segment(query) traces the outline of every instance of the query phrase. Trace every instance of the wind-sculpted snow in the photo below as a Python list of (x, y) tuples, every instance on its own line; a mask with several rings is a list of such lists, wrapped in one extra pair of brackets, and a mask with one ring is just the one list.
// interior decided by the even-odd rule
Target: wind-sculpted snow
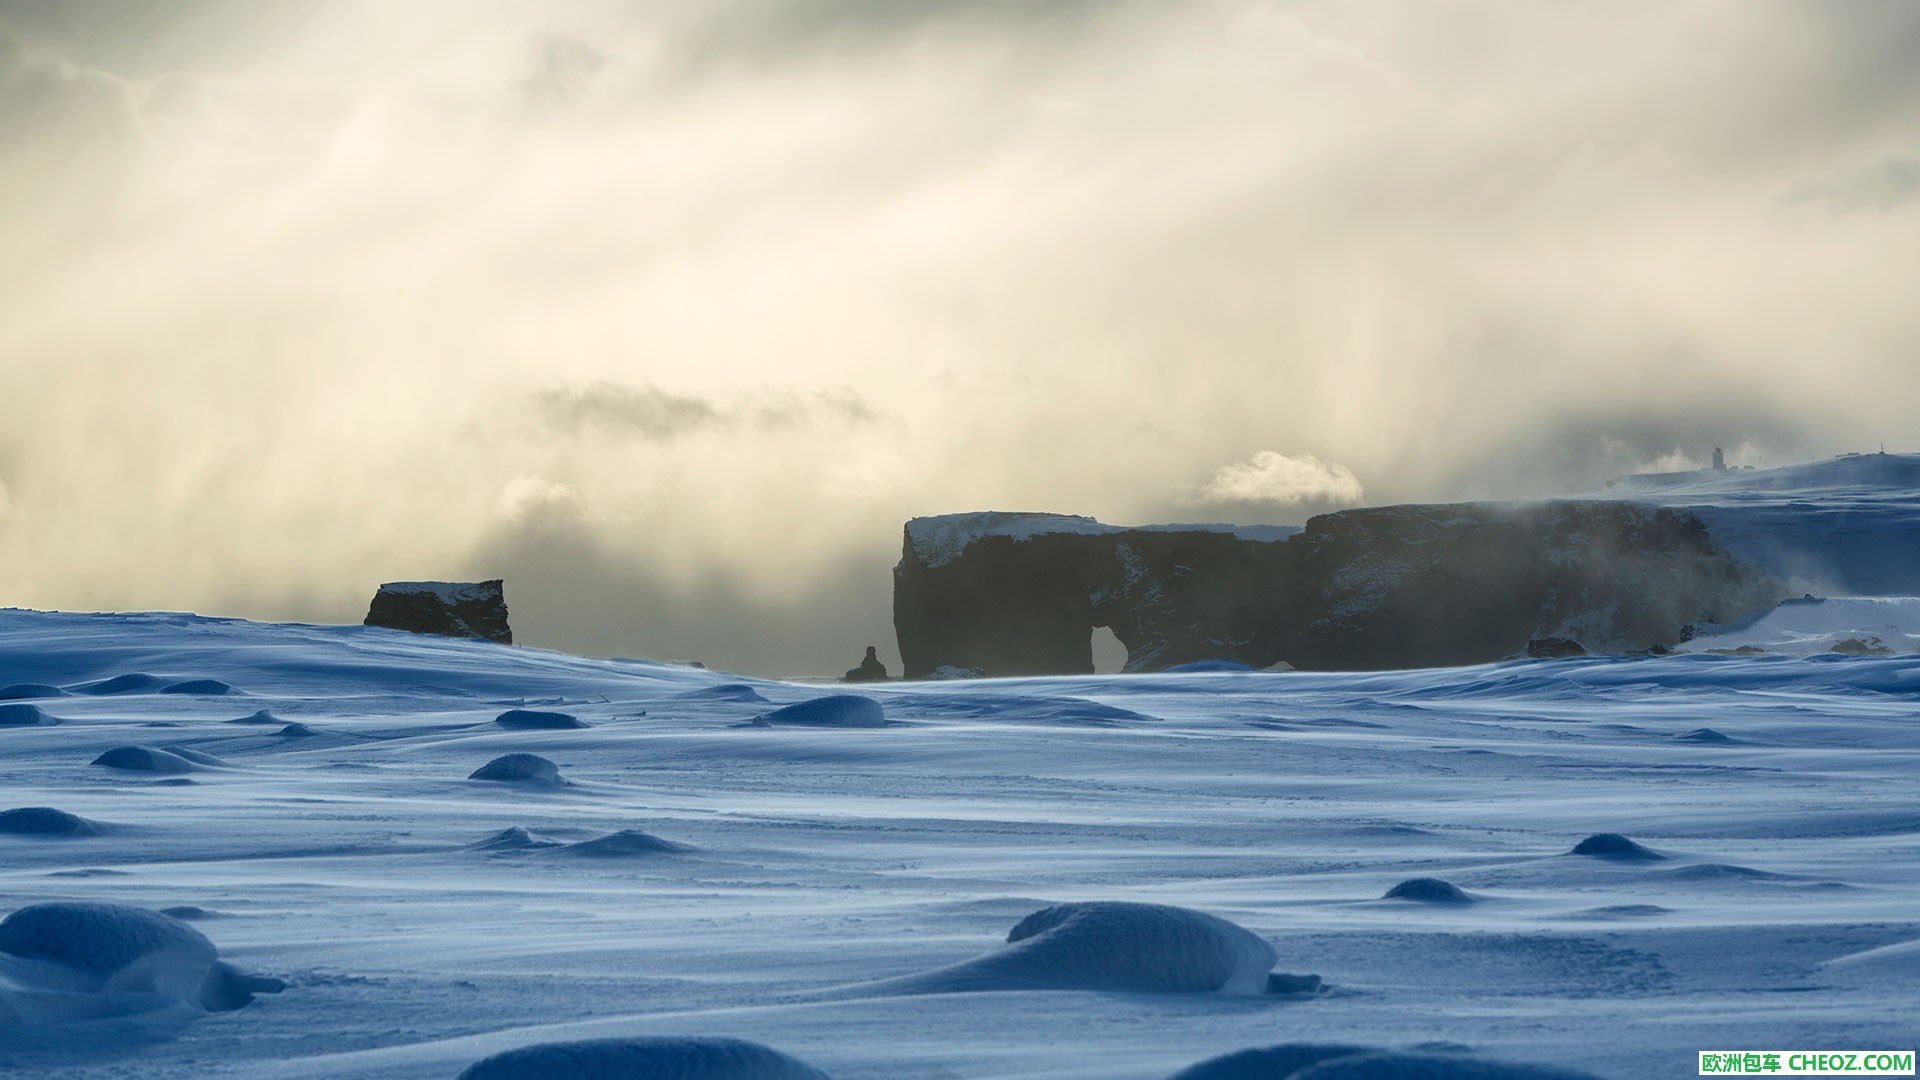
[(149, 746), (137, 745), (125, 745), (108, 750), (94, 759), (92, 764), (129, 772), (141, 772), (162, 775), (184, 775), (195, 771), (196, 763), (180, 753)]
[(1663, 860), (1664, 856), (1622, 835), (1614, 833), (1597, 833), (1584, 838), (1572, 848), (1571, 854), (1588, 856), (1623, 861), (1652, 861)]
[(75, 694), (103, 696), (157, 691), (167, 681), (153, 675), (142, 673), (128, 673), (72, 688)]
[(1592, 1074), (1555, 1068), (1487, 1060), (1453, 1055), (1381, 1053), (1329, 1059), (1291, 1074), (1288, 1080), (1595, 1080)]
[(0, 811), (0, 834), (19, 836), (45, 836), (78, 837), (95, 835), (99, 830), (98, 824), (76, 815), (51, 807), (24, 807)]
[(792, 1057), (765, 1046), (736, 1039), (676, 1037), (655, 1037), (542, 1044), (509, 1051), (478, 1061), (459, 1074), (458, 1080), (828, 1080), (827, 1075)]
[(510, 709), (498, 715), (494, 722), (500, 727), (511, 730), (570, 730), (587, 728), (591, 726), (571, 714), (561, 712), (523, 709)]
[(0, 688), (0, 702), (59, 697), (66, 696), (66, 691), (59, 687), (47, 684), (35, 683), (17, 683)]
[(872, 698), (848, 694), (836, 694), (811, 699), (782, 707), (757, 717), (755, 723), (773, 726), (785, 725), (832, 728), (871, 728), (887, 726), (886, 714), (880, 703)]
[(1175, 1074), (1168, 1080), (1286, 1080), (1302, 1070), (1323, 1061), (1373, 1052), (1365, 1047), (1342, 1044), (1321, 1044), (1301, 1043), (1247, 1049), (1205, 1060)]
[[(203, 985), (141, 958), (107, 975), (65, 960), (0, 952), (0, 1074), (68, 1079), (449, 1080), (481, 1060), (538, 1044), (712, 1036), (775, 1046), (842, 1080), (1155, 1080), (1283, 1041), (1370, 1048), (1380, 1075), (1507, 1075), (1559, 1066), (1614, 1079), (1691, 1075), (1703, 1046), (1905, 1046), (1920, 955), (1920, 656), (1605, 657), (1365, 674), (1212, 672), (870, 685), (859, 690), (891, 724), (885, 731), (751, 721), (840, 688), (354, 627), (270, 626), (173, 614), (70, 615), (0, 610), (0, 681), (82, 689), (131, 671), (157, 674), (116, 694), (19, 699), (66, 721), (0, 729), (0, 914), (53, 902), (164, 908), (214, 939), (219, 962), (284, 978), (289, 991), (207, 1021)], [(165, 753), (193, 767), (185, 776), (88, 765), (122, 745)], [(574, 714), (592, 728), (508, 728), (495, 718), (513, 708)], [(1661, 860), (1571, 853), (1599, 832), (1627, 838)], [(164, 685), (216, 675), (247, 698), (158, 694)], [(1428, 902), (1449, 893), (1420, 879), (1450, 882), (1476, 903)]]
[(1407, 879), (1395, 885), (1384, 894), (1383, 899), (1402, 900), (1431, 904), (1446, 904), (1453, 905), (1474, 903), (1474, 898), (1455, 885), (1442, 879), (1424, 877)]
[(206, 678), (199, 678), (174, 682), (161, 687), (158, 692), (162, 694), (170, 694), (200, 696), (224, 696), (239, 693), (234, 687), (218, 679)]
[(554, 762), (541, 756), (525, 753), (514, 753), (496, 757), (470, 774), (468, 779), (473, 780), (523, 784), (536, 787), (559, 787), (566, 783)]
[(35, 727), (59, 725), (60, 720), (50, 715), (38, 706), (25, 703), (0, 704), (0, 727)]
[(657, 855), (681, 853), (691, 850), (687, 845), (666, 840), (641, 830), (629, 829), (566, 845), (560, 849), (561, 853), (583, 857), (608, 859), (641, 858)]
[(1462, 1054), (1405, 1054), (1338, 1044), (1288, 1044), (1247, 1050), (1204, 1061), (1173, 1076), (1168, 1080), (1594, 1080), (1590, 1074), (1554, 1068), (1487, 1060)]
[(256, 993), (278, 992), (284, 986), (277, 980), (246, 975), (219, 961), (216, 947), (198, 930), (171, 916), (144, 909), (102, 903), (45, 903), (17, 909), (0, 923), (0, 1005), (0, 1036), (11, 1026), (36, 1027), (184, 1005), (207, 1011), (231, 1011), (250, 1003)]
[(1035, 912), (1018, 922), (1008, 934), (1005, 947), (981, 957), (925, 974), (892, 981), (874, 987), (897, 993), (938, 993), (999, 990), (1062, 990), (1263, 995), (1278, 954), (1265, 939), (1225, 919), (1181, 907), (1125, 902), (1082, 902), (1055, 905)]

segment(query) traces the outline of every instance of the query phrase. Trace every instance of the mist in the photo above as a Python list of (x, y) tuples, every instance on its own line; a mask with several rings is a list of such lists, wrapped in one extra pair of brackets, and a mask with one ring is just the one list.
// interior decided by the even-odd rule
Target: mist
[(1198, 519), (1290, 522), (1345, 505), (1579, 493), (1626, 472), (1702, 466), (1717, 445), (1738, 465), (1919, 445), (1920, 327), (1910, 297), (1920, 264), (1920, 8), (1894, 1), (1516, 4), (771, 2), (755, 4), (0, 3), (0, 605), (75, 609), (180, 609), (257, 618), (357, 623), (381, 580), (504, 576), (520, 642), (596, 654), (688, 659), (759, 674), (837, 674), (873, 643), (898, 671), (887, 610), (902, 522), (912, 515), (991, 509), (1091, 514), (1119, 524)]

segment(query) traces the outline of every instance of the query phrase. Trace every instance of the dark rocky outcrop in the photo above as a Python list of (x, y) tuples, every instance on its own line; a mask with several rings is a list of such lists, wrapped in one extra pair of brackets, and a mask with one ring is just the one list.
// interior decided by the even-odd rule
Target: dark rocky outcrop
[(363, 624), (425, 634), (488, 640), (509, 645), (513, 640), (501, 578), (473, 583), (439, 582), (391, 582), (380, 585)]
[(901, 563), (895, 568), (894, 619), (907, 679), (926, 678), (945, 666), (993, 676), (1091, 673), (1091, 628), (1107, 625), (1128, 651), (1127, 671), (1155, 671), (1200, 660), (1234, 660), (1262, 669), (1280, 661), (1308, 670), (1373, 670), (1481, 663), (1515, 655), (1540, 638), (1576, 639), (1594, 652), (1624, 652), (1682, 640), (1687, 623), (1723, 620), (1779, 601), (1784, 586), (1728, 554), (1689, 511), (1590, 499), (1539, 503), (1416, 505), (1359, 509), (1316, 517), (1295, 534), (1204, 526), (1125, 529), (1058, 515), (985, 514), (915, 519), (907, 525)]
[(1588, 655), (1587, 651), (1579, 642), (1569, 638), (1554, 637), (1532, 639), (1528, 642), (1525, 652), (1526, 657), (1530, 659), (1569, 659)]
[(858, 666), (845, 672), (843, 681), (851, 683), (868, 682), (882, 682), (888, 680), (888, 672), (885, 666), (877, 657), (877, 647), (870, 645), (866, 647), (865, 657)]

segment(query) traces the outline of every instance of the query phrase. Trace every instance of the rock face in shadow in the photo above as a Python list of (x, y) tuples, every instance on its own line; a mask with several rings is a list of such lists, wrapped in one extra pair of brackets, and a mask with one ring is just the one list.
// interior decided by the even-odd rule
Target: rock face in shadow
[(1282, 660), (1306, 670), (1378, 670), (1492, 662), (1522, 652), (1534, 639), (1572, 638), (1594, 652), (1625, 652), (1683, 640), (1687, 623), (1722, 620), (1778, 602), (1788, 591), (1780, 583), (1729, 555), (1690, 511), (1589, 499), (1523, 504), (1443, 504), (1356, 509), (1315, 517), (1300, 531), (1212, 526), (1121, 528), (1061, 515), (976, 514), (914, 519), (906, 525), (902, 559), (895, 569), (894, 617), (906, 678), (923, 680), (944, 666), (994, 676), (1092, 673), (1091, 629), (1107, 625), (1128, 651), (1127, 671), (1154, 671), (1202, 660), (1234, 660), (1262, 669)]
[(423, 634), (482, 639), (510, 645), (513, 640), (501, 578), (473, 583), (439, 582), (391, 582), (380, 585), (363, 624)]

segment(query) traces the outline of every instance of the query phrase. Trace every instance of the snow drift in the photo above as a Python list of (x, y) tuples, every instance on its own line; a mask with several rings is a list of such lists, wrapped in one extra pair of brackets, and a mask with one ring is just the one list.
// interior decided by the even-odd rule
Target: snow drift
[(0, 1033), (9, 1027), (38, 1028), (72, 1021), (156, 1011), (184, 1006), (205, 1012), (230, 1011), (247, 1005), (255, 994), (278, 992), (284, 986), (277, 980), (243, 974), (218, 959), (216, 946), (197, 930), (178, 919), (154, 911), (101, 903), (45, 903), (17, 909), (0, 923)]
[(1054, 905), (1028, 915), (1009, 931), (1006, 947), (981, 957), (924, 974), (875, 985), (893, 992), (930, 993), (1001, 990), (1069, 990), (1256, 995), (1265, 993), (1278, 954), (1265, 939), (1227, 920), (1186, 908), (1130, 902), (1083, 902)]
[(756, 1043), (724, 1038), (653, 1037), (542, 1044), (504, 1052), (475, 1063), (459, 1074), (458, 1080), (828, 1080), (827, 1075), (790, 1056)]

